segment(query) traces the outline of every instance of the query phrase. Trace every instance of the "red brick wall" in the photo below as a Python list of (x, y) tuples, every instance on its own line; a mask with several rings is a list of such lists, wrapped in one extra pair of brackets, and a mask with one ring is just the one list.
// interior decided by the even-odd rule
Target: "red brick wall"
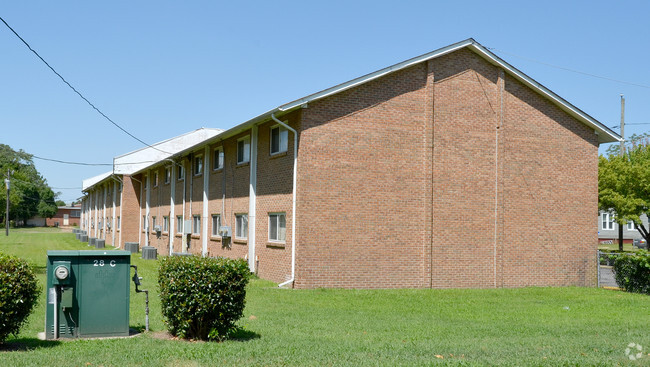
[[(133, 179), (127, 175), (123, 175), (123, 186), (122, 199), (123, 203), (121, 223), (121, 228), (122, 248), (125, 242), (139, 242), (140, 222), (140, 189), (141, 183)], [(141, 174), (136, 179), (141, 180)]]
[(536, 285), (594, 285), (596, 233), (592, 222), (597, 213), (597, 140), (594, 132), (531, 90), (468, 50), (460, 50), (310, 104), (304, 111), (300, 144), (298, 216), (298, 268), (296, 287), (347, 287), (366, 288), (417, 287), (510, 287)]

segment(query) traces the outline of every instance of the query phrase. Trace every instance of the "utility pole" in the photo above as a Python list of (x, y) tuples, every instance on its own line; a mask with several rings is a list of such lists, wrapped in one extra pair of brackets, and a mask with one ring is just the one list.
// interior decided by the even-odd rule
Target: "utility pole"
[(6, 236), (9, 236), (9, 207), (10, 201), (9, 203), (10, 185), (10, 181), (9, 179), (10, 175), (10, 171), (8, 168), (7, 173), (7, 178), (5, 179), (6, 191), (6, 207), (5, 220)]
[[(622, 93), (621, 96), (621, 115), (620, 126), (621, 136), (620, 147), (619, 151), (621, 157), (623, 156), (625, 151), (624, 128), (624, 121), (625, 99)], [(623, 252), (623, 224), (619, 222), (618, 224), (619, 246), (619, 251)]]
[(623, 155), (625, 150), (624, 131), (624, 123), (625, 103), (625, 98), (624, 98), (623, 94), (620, 95), (621, 99), (621, 110), (620, 127), (621, 137), (622, 139), (620, 143), (620, 153), (621, 157)]

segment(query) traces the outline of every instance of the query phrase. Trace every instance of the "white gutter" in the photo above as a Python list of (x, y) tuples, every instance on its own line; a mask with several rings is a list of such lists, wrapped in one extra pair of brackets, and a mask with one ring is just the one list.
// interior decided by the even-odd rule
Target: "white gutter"
[(209, 178), (210, 172), (209, 168), (210, 156), (209, 154), (210, 150), (209, 145), (206, 145), (204, 150), (203, 169), (203, 210), (202, 214), (203, 218), (202, 225), (202, 256), (206, 257), (208, 253), (208, 207), (209, 185)]
[(249, 189), (249, 200), (248, 223), (248, 255), (249, 269), (251, 273), (255, 273), (256, 269), (256, 235), (256, 198), (257, 168), (257, 151), (258, 129), (257, 125), (254, 124), (251, 128), (250, 149), (250, 166)]
[(296, 238), (295, 234), (296, 222), (297, 215), (296, 214), (296, 198), (297, 176), (297, 160), (298, 138), (296, 130), (292, 128), (285, 123), (276, 118), (274, 114), (271, 114), (271, 118), (276, 122), (294, 134), (294, 157), (293, 178), (292, 201), (292, 229), (291, 238), (292, 242), (291, 265), (291, 277), (289, 280), (278, 285), (280, 287), (286, 285), (295, 281), (295, 260)]

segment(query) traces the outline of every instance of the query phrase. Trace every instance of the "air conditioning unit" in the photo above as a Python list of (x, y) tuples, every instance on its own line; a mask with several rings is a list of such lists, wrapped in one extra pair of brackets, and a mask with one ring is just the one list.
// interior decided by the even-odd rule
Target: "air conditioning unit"
[(219, 229), (219, 235), (222, 237), (230, 237), (232, 236), (231, 227), (229, 226), (221, 226)]
[(157, 232), (162, 232), (162, 229), (160, 225), (155, 225), (154, 227), (154, 231)]
[(190, 234), (191, 234), (192, 221), (190, 220), (186, 220), (184, 221), (183, 234), (187, 235)]

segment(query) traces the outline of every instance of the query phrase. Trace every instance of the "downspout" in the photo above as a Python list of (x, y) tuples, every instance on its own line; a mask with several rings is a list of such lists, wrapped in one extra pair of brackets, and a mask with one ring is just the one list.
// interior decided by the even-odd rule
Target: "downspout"
[(202, 223), (202, 256), (206, 257), (208, 253), (208, 206), (209, 186), (210, 164), (209, 166), (210, 158), (210, 150), (209, 145), (206, 145), (204, 153), (203, 172), (203, 210), (202, 214), (203, 218)]
[(295, 232), (296, 224), (296, 197), (297, 175), (297, 158), (298, 142), (298, 138), (296, 130), (292, 128), (285, 123), (276, 118), (274, 114), (271, 114), (271, 118), (276, 122), (294, 134), (294, 158), (293, 177), (292, 200), (292, 230), (291, 237), (292, 241), (291, 264), (291, 277), (289, 280), (278, 285), (278, 287), (282, 287), (286, 285), (295, 281), (295, 263), (296, 235), (295, 237), (296, 231)]
[(248, 244), (249, 248), (248, 255), (249, 268), (251, 273), (256, 273), (256, 211), (256, 195), (257, 173), (257, 152), (258, 130), (257, 125), (253, 125), (251, 129), (250, 150), (250, 163), (249, 200), (248, 223)]

